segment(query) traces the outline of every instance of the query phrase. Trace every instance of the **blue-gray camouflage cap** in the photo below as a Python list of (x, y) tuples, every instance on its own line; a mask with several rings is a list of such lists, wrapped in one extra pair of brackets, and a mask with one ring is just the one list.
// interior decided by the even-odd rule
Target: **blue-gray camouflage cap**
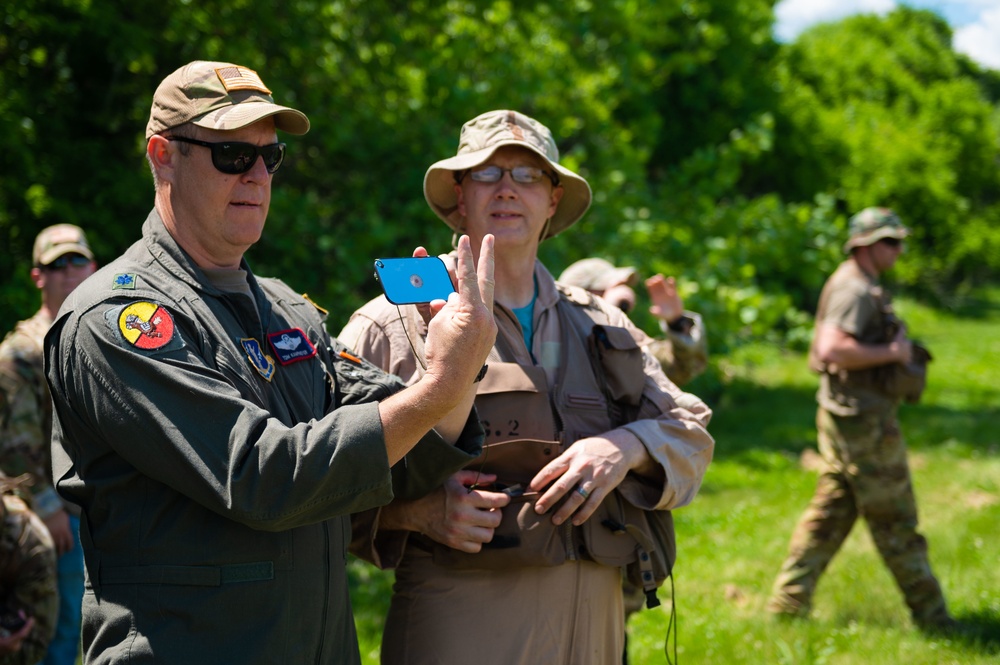
[(844, 253), (849, 253), (854, 247), (869, 246), (884, 238), (891, 238), (904, 239), (910, 234), (910, 230), (903, 225), (898, 215), (889, 208), (879, 207), (868, 207), (852, 216), (849, 221), (849, 237), (843, 248)]
[(176, 70), (162, 81), (154, 94), (149, 121), (146, 130), (146, 141), (153, 135), (189, 122), (202, 127), (219, 130), (236, 130), (268, 117), (273, 117), (277, 129), (296, 135), (306, 134), (310, 126), (308, 118), (298, 110), (275, 104), (270, 91), (256, 72), (243, 66), (222, 62), (194, 61)]

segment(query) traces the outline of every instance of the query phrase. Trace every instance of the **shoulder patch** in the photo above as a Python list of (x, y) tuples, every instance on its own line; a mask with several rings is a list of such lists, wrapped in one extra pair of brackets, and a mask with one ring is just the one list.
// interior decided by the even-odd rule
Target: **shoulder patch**
[(278, 360), (282, 365), (286, 365), (317, 356), (317, 351), (302, 329), (294, 328), (272, 333), (267, 336), (268, 341)]
[(115, 314), (116, 324), (123, 340), (131, 347), (147, 351), (181, 347), (182, 343), (177, 336), (178, 342), (173, 344), (175, 337), (175, 329), (173, 317), (165, 308), (153, 302), (143, 301), (135, 301), (110, 312)]
[(134, 273), (119, 273), (114, 276), (111, 289), (113, 290), (125, 289), (132, 290), (136, 289), (137, 279), (137, 275)]

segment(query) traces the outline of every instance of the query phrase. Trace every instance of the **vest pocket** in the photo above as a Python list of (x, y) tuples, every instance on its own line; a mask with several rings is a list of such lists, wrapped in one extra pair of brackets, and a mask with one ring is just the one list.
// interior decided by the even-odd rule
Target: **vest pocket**
[(557, 434), (555, 420), (549, 398), (544, 368), (513, 363), (490, 363), (489, 370), (479, 385), (475, 404), (486, 434), (485, 445), (489, 445), (512, 440), (535, 439), (546, 440), (554, 438)]

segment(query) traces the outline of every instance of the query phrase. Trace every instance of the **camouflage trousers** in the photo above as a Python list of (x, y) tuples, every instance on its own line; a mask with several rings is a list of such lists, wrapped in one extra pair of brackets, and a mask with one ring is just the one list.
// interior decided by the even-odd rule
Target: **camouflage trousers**
[(806, 616), (810, 610), (812, 597), (820, 577), (845, 540), (858, 517), (864, 518), (879, 552), (902, 592), (915, 623), (920, 626), (931, 627), (950, 621), (939, 583), (931, 571), (925, 538), (917, 532), (917, 512), (905, 448), (893, 408), (890, 412), (843, 417), (819, 409), (817, 415), (818, 442), (823, 464), (815, 494), (792, 535), (788, 556), (776, 580), (768, 609), (774, 613)]

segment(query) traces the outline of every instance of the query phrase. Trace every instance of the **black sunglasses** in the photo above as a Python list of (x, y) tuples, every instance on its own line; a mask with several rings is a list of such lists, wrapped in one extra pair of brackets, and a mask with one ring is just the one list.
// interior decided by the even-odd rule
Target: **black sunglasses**
[(887, 237), (880, 239), (880, 242), (888, 246), (893, 248), (897, 248), (901, 246), (903, 241), (898, 238)]
[(262, 146), (244, 142), (209, 142), (183, 137), (165, 137), (172, 141), (177, 141), (210, 148), (213, 165), (220, 172), (228, 174), (242, 174), (248, 172), (255, 164), (258, 156), (262, 157), (267, 171), (271, 174), (275, 173), (283, 162), (285, 147), (285, 143), (278, 143)]
[(91, 259), (79, 254), (66, 254), (56, 258), (51, 262), (40, 267), (48, 271), (58, 271), (65, 270), (69, 265), (78, 268), (87, 266), (91, 263)]

